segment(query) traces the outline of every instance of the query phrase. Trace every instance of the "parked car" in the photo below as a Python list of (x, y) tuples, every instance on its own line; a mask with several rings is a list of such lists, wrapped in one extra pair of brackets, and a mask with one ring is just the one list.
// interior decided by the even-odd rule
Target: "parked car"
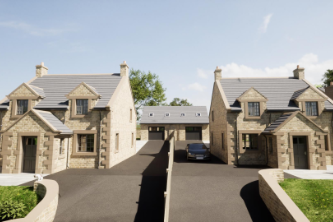
[(190, 144), (187, 144), (186, 151), (188, 161), (189, 160), (210, 160), (211, 156), (210, 153), (210, 149), (205, 146), (204, 144), (200, 143), (194, 143)]

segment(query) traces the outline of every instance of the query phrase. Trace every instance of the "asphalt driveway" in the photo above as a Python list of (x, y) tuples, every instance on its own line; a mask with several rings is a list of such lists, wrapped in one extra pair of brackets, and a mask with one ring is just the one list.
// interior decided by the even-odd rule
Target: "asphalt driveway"
[[(163, 221), (164, 211), (164, 193), (166, 186), (166, 170), (168, 162), (168, 154), (169, 146), (167, 142), (159, 141), (149, 141), (136, 155), (130, 158), (110, 169), (101, 170), (93, 169), (69, 169), (46, 177), (46, 178), (55, 180), (59, 183), (60, 191), (60, 196), (55, 222), (64, 222), (69, 221), (73, 222), (94, 221), (119, 221), (124, 222), (131, 221)], [(27, 184), (32, 185), (32, 183)]]
[(259, 195), (258, 184), (258, 171), (263, 168), (239, 168), (232, 165), (227, 165), (214, 156), (211, 162), (198, 162), (194, 161), (190, 162), (186, 160), (186, 154), (185, 149), (186, 145), (190, 141), (178, 141), (176, 147), (172, 177), (170, 211), (170, 221), (174, 222), (217, 221), (232, 222), (239, 221), (243, 222), (248, 221), (266, 221), (264, 222), (274, 221), (266, 206)]

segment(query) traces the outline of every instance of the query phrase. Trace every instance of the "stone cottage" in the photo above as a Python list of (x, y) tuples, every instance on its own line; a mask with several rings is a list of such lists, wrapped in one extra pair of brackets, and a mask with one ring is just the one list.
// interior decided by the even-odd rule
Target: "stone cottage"
[(141, 140), (169, 140), (170, 135), (174, 132), (175, 140), (179, 141), (190, 140), (196, 140), (209, 141), (209, 122), (207, 110), (206, 106), (144, 106), (140, 123), (141, 127)]
[(16, 173), (27, 172), (49, 174), (69, 168), (90, 168), (107, 169), (135, 154), (136, 114), (129, 78), (129, 68), (125, 61), (120, 66), (120, 73), (108, 74), (79, 74), (75, 75), (69, 74), (48, 74), (48, 68), (42, 64), (36, 66), (36, 76), (28, 82), (24, 83), (14, 90), (0, 102), (1, 140), (0, 146), (2, 161), (2, 173)]
[(333, 103), (323, 92), (312, 85), (305, 79), (304, 68), (296, 67), (292, 77), (278, 78), (222, 78), (222, 70), (217, 67), (216, 71), (209, 117), (210, 124), (211, 152), (228, 164), (245, 165), (267, 165), (271, 167), (285, 169), (301, 169), (324, 170), (327, 165), (333, 164), (332, 149), (331, 141), (332, 137)]

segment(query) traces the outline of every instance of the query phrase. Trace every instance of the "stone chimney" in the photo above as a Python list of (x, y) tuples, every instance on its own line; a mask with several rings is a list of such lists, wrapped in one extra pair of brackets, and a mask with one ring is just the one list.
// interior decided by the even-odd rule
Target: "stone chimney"
[(215, 72), (214, 70), (215, 77), (215, 81), (217, 81), (222, 79), (222, 69), (220, 69), (217, 65)]
[(330, 85), (327, 87), (325, 87), (325, 93), (329, 98), (333, 99), (333, 82), (330, 82)]
[(48, 71), (48, 69), (45, 65), (44, 67), (44, 62), (40, 62), (42, 63), (40, 65), (36, 65), (36, 77), (41, 77), (45, 75), (47, 75)]
[(298, 64), (297, 67), (293, 72), (294, 74), (294, 78), (301, 80), (303, 80), (305, 77), (304, 72), (304, 68), (300, 68)]
[(120, 65), (120, 76), (125, 76), (129, 77), (129, 67), (126, 63), (126, 61), (125, 61), (121, 64)]

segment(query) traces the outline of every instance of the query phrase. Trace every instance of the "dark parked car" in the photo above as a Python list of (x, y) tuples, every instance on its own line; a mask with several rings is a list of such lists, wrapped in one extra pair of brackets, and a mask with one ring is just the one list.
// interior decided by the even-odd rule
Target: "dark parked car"
[(205, 146), (204, 144), (200, 143), (194, 143), (192, 144), (187, 144), (186, 151), (187, 155), (187, 159), (190, 160), (210, 160), (211, 157), (210, 153), (210, 149)]

